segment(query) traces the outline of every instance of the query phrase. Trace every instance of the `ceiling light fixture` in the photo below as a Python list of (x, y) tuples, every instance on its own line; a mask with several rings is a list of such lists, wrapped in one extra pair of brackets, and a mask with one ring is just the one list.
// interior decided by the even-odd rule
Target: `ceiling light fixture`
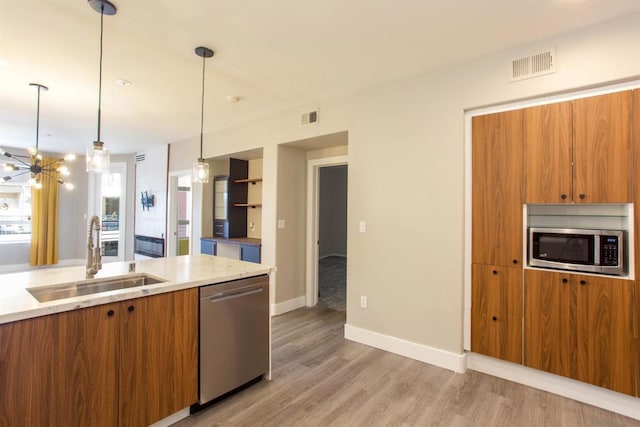
[(202, 73), (202, 86), (201, 109), (201, 118), (200, 141), (200, 156), (193, 165), (193, 182), (208, 183), (209, 179), (209, 166), (203, 157), (203, 134), (204, 112), (205, 73), (205, 59), (215, 56), (213, 50), (202, 46), (195, 49), (195, 54), (203, 58)]
[(109, 151), (104, 148), (104, 144), (101, 140), (101, 98), (102, 76), (103, 40), (103, 19), (105, 14), (110, 16), (115, 15), (117, 10), (115, 5), (107, 0), (88, 0), (90, 7), (100, 14), (100, 53), (99, 76), (98, 111), (97, 134), (97, 140), (93, 142), (92, 146), (87, 147), (86, 164), (86, 172), (108, 173), (110, 168), (110, 160)]
[(5, 150), (0, 148), (0, 154), (15, 161), (3, 164), (3, 169), (8, 172), (19, 172), (12, 176), (8, 175), (1, 178), (0, 182), (6, 182), (29, 172), (30, 176), (27, 183), (37, 189), (42, 189), (42, 175), (48, 176), (54, 179), (66, 188), (70, 190), (74, 188), (73, 184), (64, 181), (60, 176), (70, 176), (70, 171), (66, 164), (67, 161), (71, 161), (75, 159), (75, 154), (68, 154), (61, 159), (57, 159), (49, 160), (45, 163), (43, 156), (39, 153), (39, 124), (40, 102), (40, 95), (41, 91), (48, 91), (48, 87), (37, 83), (31, 83), (28, 85), (37, 90), (36, 134), (35, 147), (30, 145), (27, 149), (28, 155), (22, 155), (12, 154)]

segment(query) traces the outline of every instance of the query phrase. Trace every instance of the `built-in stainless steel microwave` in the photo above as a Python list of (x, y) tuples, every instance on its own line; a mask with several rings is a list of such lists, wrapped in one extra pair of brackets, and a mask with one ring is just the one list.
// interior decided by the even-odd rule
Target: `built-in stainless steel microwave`
[(626, 269), (624, 244), (625, 240), (625, 232), (620, 230), (568, 229), (562, 228), (550, 228), (530, 227), (529, 231), (528, 260), (530, 266), (599, 273), (614, 275), (626, 275)]

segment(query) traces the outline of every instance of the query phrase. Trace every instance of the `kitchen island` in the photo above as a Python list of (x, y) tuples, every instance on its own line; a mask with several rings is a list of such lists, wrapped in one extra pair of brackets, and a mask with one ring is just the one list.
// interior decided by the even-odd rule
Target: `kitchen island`
[[(40, 302), (33, 296), (40, 290), (70, 283), (86, 284), (84, 266), (37, 270), (0, 276), (0, 395), (0, 425), (64, 425), (145, 426), (176, 414), (182, 417), (188, 415), (188, 407), (198, 401), (199, 331), (199, 289), (204, 286), (270, 274), (273, 267), (205, 255), (193, 255), (135, 262), (135, 272), (130, 272), (130, 262), (105, 264), (92, 282), (142, 275), (165, 281), (159, 283)], [(268, 324), (268, 308), (264, 317)]]

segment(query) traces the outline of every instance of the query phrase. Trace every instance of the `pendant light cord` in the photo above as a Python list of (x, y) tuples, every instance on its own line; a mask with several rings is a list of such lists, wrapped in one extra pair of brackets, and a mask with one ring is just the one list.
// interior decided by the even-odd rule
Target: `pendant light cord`
[(101, 138), (101, 99), (102, 77), (102, 73), (103, 51), (103, 26), (104, 8), (104, 4), (102, 4), (101, 7), (100, 33), (100, 46), (99, 69), (99, 86), (98, 109), (97, 137), (97, 142), (101, 141), (100, 136)]
[(36, 146), (35, 144), (36, 151), (36, 155), (38, 154), (39, 136), (39, 121), (40, 101), (40, 96), (41, 88), (42, 87), (38, 86), (37, 91), (37, 106), (36, 127)]
[(203, 132), (204, 110), (204, 105), (205, 83), (205, 63), (206, 57), (203, 53), (203, 57), (202, 86), (201, 109), (201, 123), (200, 146), (200, 159), (203, 159)]

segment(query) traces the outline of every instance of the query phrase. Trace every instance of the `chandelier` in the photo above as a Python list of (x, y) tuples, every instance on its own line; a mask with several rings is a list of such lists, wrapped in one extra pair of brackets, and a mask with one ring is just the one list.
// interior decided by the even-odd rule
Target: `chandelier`
[(74, 188), (73, 184), (69, 182), (65, 182), (61, 177), (70, 175), (69, 167), (65, 163), (75, 159), (75, 154), (68, 154), (60, 159), (53, 159), (45, 161), (38, 148), (39, 136), (40, 92), (49, 90), (46, 86), (36, 83), (30, 83), (29, 85), (37, 90), (36, 138), (35, 145), (27, 148), (27, 155), (13, 154), (1, 148), (0, 149), (0, 155), (14, 160), (4, 164), (3, 169), (7, 172), (17, 172), (13, 175), (8, 175), (0, 178), (0, 182), (6, 182), (23, 175), (29, 174), (29, 178), (26, 183), (37, 189), (42, 189), (42, 176), (45, 175), (52, 178), (61, 185), (70, 190)]

